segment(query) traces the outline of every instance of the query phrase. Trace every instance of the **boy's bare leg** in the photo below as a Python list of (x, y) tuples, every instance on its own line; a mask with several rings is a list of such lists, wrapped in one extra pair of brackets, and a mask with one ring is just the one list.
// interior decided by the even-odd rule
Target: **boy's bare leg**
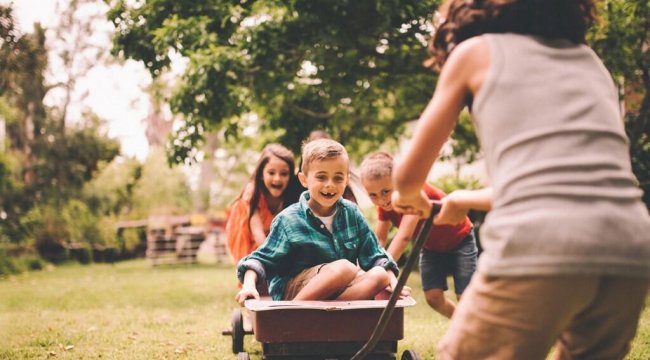
[(433, 289), (429, 289), (424, 292), (427, 303), (436, 311), (447, 318), (451, 318), (455, 309), (455, 304), (449, 299), (444, 295), (444, 291), (441, 289), (435, 288)]
[(375, 295), (390, 285), (390, 279), (385, 269), (380, 267), (373, 267), (367, 273), (362, 270), (358, 270), (357, 276), (354, 279), (344, 291), (337, 298), (337, 300), (368, 300), (373, 299)]
[(322, 300), (327, 299), (342, 289), (343, 289), (355, 279), (358, 268), (353, 264), (346, 260), (338, 260), (331, 263), (324, 265), (320, 270), (298, 293), (293, 300)]
[(253, 327), (252, 320), (252, 315), (248, 309), (244, 307), (242, 307), (241, 316), (242, 314), (242, 326), (244, 330), (244, 331), (248, 332), (252, 331)]

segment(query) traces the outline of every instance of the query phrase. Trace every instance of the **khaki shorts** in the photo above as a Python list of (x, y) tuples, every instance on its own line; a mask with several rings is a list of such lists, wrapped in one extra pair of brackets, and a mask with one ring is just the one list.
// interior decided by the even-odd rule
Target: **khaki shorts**
[(628, 352), (638, 324), (639, 317), (645, 301), (648, 285), (648, 279), (606, 276), (580, 275), (518, 277), (489, 277), (476, 273), (455, 311), (448, 330), (438, 346), (438, 359), (544, 359), (552, 345), (556, 343), (556, 359), (622, 359)]
[(326, 264), (327, 263), (320, 264), (304, 270), (288, 282), (285, 289), (283, 300), (293, 300), (298, 293), (315, 277)]

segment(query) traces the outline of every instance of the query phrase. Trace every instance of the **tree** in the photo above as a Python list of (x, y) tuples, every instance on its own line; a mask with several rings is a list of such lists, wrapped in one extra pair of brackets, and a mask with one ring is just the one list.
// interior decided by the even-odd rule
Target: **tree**
[(421, 67), (426, 57), (426, 39), (430, 31), (427, 21), (437, 1), (345, 1), (325, 2), (306, 0), (283, 2), (265, 0), (237, 1), (215, 0), (188, 3), (169, 0), (150, 0), (134, 4), (121, 0), (111, 1), (109, 19), (116, 25), (113, 54), (142, 61), (155, 77), (171, 64), (170, 53), (176, 52), (188, 59), (189, 64), (171, 101), (172, 111), (185, 115), (185, 126), (175, 133), (171, 157), (178, 163), (190, 157), (205, 131), (225, 130), (228, 137), (240, 134), (242, 118), (253, 111), (266, 121), (263, 127), (285, 130), (277, 140), (296, 151), (312, 129), (325, 128), (353, 152), (365, 141), (380, 142), (398, 137), (405, 122), (416, 118), (431, 94), (435, 76)]
[(175, 215), (187, 213), (192, 210), (192, 199), (186, 177), (182, 172), (180, 168), (169, 168), (166, 164), (165, 158), (163, 152), (159, 149), (153, 148), (150, 152), (142, 167), (141, 174), (138, 180), (134, 185), (132, 190), (132, 200), (133, 208), (130, 213), (130, 217), (141, 218), (151, 215)]
[(118, 157), (102, 168), (94, 179), (86, 183), (84, 187), (84, 194), (83, 198), (93, 212), (103, 216), (107, 216), (115, 218), (127, 217), (135, 206), (133, 196), (133, 191), (142, 175), (142, 164), (133, 158), (128, 158)]
[(621, 91), (625, 111), (624, 116), (627, 135), (630, 139), (630, 144), (633, 170), (645, 192), (644, 201), (650, 209), (650, 1), (646, 0), (625, 1), (621, 0), (609, 0), (601, 3), (599, 22), (590, 35), (590, 43), (603, 59), (606, 65), (611, 72)]
[(38, 206), (44, 213), (59, 214), (75, 198), (80, 197), (84, 183), (94, 177), (101, 163), (113, 159), (119, 152), (119, 145), (116, 140), (108, 138), (101, 130), (102, 126), (101, 120), (91, 113), (84, 113), (74, 127), (70, 126), (64, 131), (59, 120), (43, 105), (43, 100), (50, 88), (45, 81), (45, 74), (48, 63), (45, 30), (36, 23), (34, 34), (21, 34), (15, 28), (11, 7), (0, 6), (0, 64), (4, 66), (0, 70), (0, 115), (7, 120), (8, 149), (0, 158), (0, 188), (3, 192), (0, 198), (0, 240), (7, 239), (13, 242), (23, 242), (29, 235), (30, 230), (24, 226), (23, 217)]
[(7, 141), (2, 158), (0, 181), (3, 185), (0, 200), (0, 241), (3, 233), (9, 241), (20, 241), (25, 231), (18, 220), (36, 202), (31, 186), (34, 181), (35, 143), (42, 135), (39, 130), (46, 120), (45, 109), (42, 102), (45, 91), (43, 83), (43, 74), (47, 65), (44, 30), (36, 23), (33, 34), (22, 35), (16, 28), (12, 7), (0, 6), (0, 35), (3, 39), (0, 43), (0, 116), (6, 120)]
[(108, 47), (110, 30), (107, 26), (105, 19), (106, 5), (100, 0), (74, 0), (62, 1), (58, 0), (57, 5), (57, 15), (58, 23), (50, 30), (51, 35), (48, 39), (51, 67), (49, 77), (51, 83), (47, 89), (52, 95), (58, 97), (51, 115), (58, 122), (62, 132), (66, 130), (66, 122), (70, 120), (69, 108), (73, 104), (81, 104), (88, 95), (87, 91), (81, 91), (77, 83), (99, 65), (104, 65), (111, 61), (108, 51)]
[[(366, 149), (368, 142), (373, 145), (397, 138), (406, 122), (417, 117), (430, 97), (437, 77), (420, 66), (426, 55), (425, 46), (430, 30), (427, 20), (440, 1), (399, 1), (384, 0), (373, 2), (343, 0), (331, 2), (300, 0), (281, 2), (266, 0), (235, 1), (213, 0), (190, 4), (166, 0), (146, 0), (131, 6), (126, 0), (112, 0), (109, 15), (117, 30), (113, 40), (113, 54), (142, 61), (155, 77), (171, 64), (170, 54), (177, 53), (188, 59), (189, 64), (171, 101), (173, 112), (184, 115), (185, 126), (175, 133), (171, 156), (176, 163), (192, 157), (205, 131), (224, 130), (229, 135), (238, 135), (245, 114), (255, 112), (266, 121), (264, 127), (283, 131), (276, 140), (298, 150), (300, 142), (313, 128), (324, 128), (345, 144), (352, 154)], [(630, 138), (633, 169), (646, 193), (650, 195), (650, 124), (650, 0), (607, 0), (599, 2), (599, 19), (589, 36), (589, 43), (603, 59), (621, 88), (624, 101), (626, 130)], [(456, 129), (453, 154), (470, 160), (476, 157), (478, 149), (474, 133), (463, 120)]]

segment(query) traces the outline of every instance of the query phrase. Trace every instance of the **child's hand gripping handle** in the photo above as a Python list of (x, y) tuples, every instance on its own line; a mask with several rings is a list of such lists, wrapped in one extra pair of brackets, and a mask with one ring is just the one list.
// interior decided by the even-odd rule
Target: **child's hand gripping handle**
[(236, 301), (242, 306), (244, 306), (245, 301), (249, 299), (255, 299), (259, 300), (260, 296), (258, 292), (255, 288), (242, 288), (236, 295)]
[(245, 272), (244, 279), (241, 290), (237, 293), (235, 298), (238, 303), (242, 306), (244, 306), (244, 301), (250, 298), (259, 299), (260, 297), (259, 293), (256, 287), (257, 277), (257, 273), (250, 269)]
[(397, 284), (384, 310), (372, 335), (368, 341), (350, 360), (356, 360), (363, 359), (366, 355), (372, 351), (385, 329), (391, 316), (397, 301), (423, 245), (426, 240), (433, 225), (433, 219), (441, 210), (441, 201), (433, 201), (431, 204), (431, 210), (412, 247), (411, 251), (399, 277)]

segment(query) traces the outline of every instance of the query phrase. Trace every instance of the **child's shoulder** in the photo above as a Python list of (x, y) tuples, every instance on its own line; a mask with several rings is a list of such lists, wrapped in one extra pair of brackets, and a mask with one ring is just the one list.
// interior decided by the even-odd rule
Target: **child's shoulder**
[(276, 215), (272, 222), (271, 229), (272, 233), (274, 230), (290, 234), (297, 231), (299, 232), (308, 224), (306, 212), (297, 203), (289, 206)]
[(344, 198), (341, 198), (340, 200), (340, 204), (343, 210), (347, 211), (360, 212), (359, 208), (357, 204), (351, 201)]
[(305, 216), (305, 212), (304, 212), (300, 203), (301, 202), (297, 202), (288, 206), (279, 213), (276, 215), (276, 219), (279, 219), (294, 218), (297, 216)]

